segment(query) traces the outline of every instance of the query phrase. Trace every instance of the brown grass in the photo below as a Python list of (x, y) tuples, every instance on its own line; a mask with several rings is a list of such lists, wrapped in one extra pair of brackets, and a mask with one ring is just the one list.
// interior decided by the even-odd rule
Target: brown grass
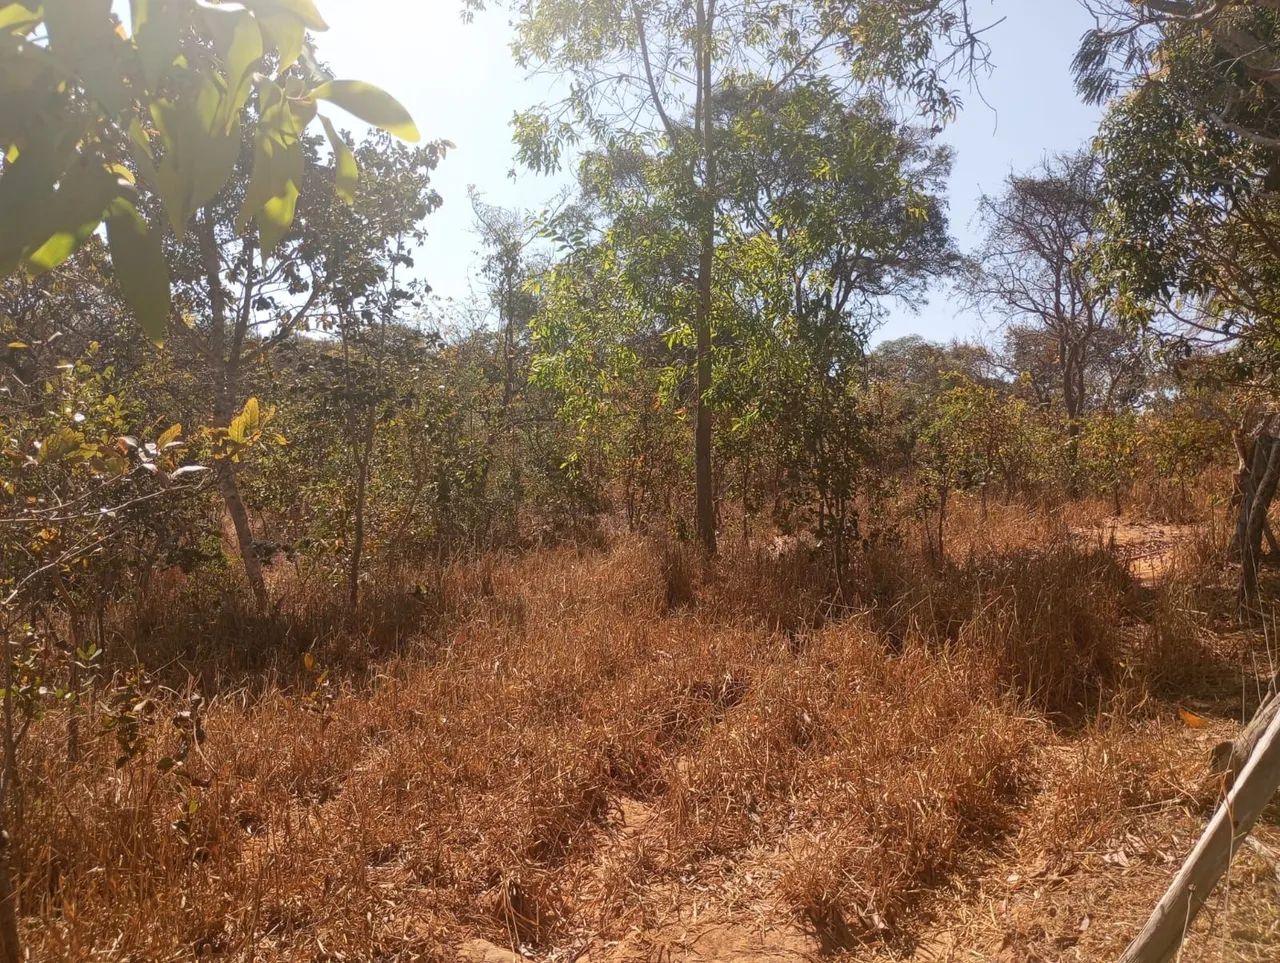
[[(1159, 679), (1153, 667), (1207, 630), (1174, 601), (1143, 602), (1123, 566), (1107, 550), (1044, 537), (1066, 528), (1042, 513), (1029, 516), (1043, 534), (1030, 546), (1005, 517), (935, 569), (900, 547), (881, 546), (858, 560), (852, 591), (838, 598), (821, 546), (741, 547), (709, 566), (686, 546), (624, 537), (605, 549), (560, 548), (388, 576), (358, 613), (335, 614), (331, 593), (304, 572), (276, 576), (283, 612), (265, 623), (198, 597), (202, 587), (174, 585), (158, 598), (187, 627), (204, 625), (208, 642), (187, 644), (155, 613), (133, 613), (157, 651), (181, 660), (153, 674), (138, 755), (121, 767), (100, 706), (85, 724), (92, 737), (77, 765), (65, 763), (64, 719), (51, 715), (37, 726), (23, 772), (24, 821), (17, 836), (24, 932), (34, 960), (449, 960), (463, 941), (480, 938), (552, 959), (590, 948), (592, 960), (658, 959), (656, 946), (694, 915), (795, 929), (815, 955), (865, 945), (902, 953), (994, 898), (985, 882), (1028, 860), (1066, 868), (1148, 819), (1167, 826), (1206, 805), (1171, 705), (1151, 698), (1188, 681)], [(190, 692), (164, 692), (155, 680), (188, 675), (204, 688), (206, 740), (174, 769), (159, 763), (179, 750)]]

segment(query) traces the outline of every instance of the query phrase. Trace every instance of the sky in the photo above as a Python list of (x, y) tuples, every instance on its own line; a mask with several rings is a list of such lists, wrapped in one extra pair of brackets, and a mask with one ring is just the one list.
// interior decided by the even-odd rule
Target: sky
[[(515, 162), (509, 124), (513, 113), (547, 98), (549, 79), (528, 77), (510, 60), (508, 15), (498, 9), (480, 13), (470, 25), (460, 21), (461, 0), (325, 0), (319, 5), (332, 30), (318, 38), (321, 57), (340, 75), (377, 83), (395, 94), (410, 110), (426, 138), (451, 140), (455, 146), (436, 173), (434, 183), (445, 204), (428, 222), (431, 234), (418, 257), (419, 268), (440, 297), (466, 299), (473, 290), (479, 255), (467, 190), (473, 185), (488, 202), (538, 210), (566, 184), (565, 178), (541, 177), (521, 169), (513, 180)], [(966, 107), (940, 137), (957, 152), (950, 187), (951, 229), (962, 251), (974, 247), (980, 236), (974, 214), (980, 194), (997, 191), (1008, 173), (1032, 168), (1049, 155), (1087, 144), (1097, 127), (1100, 111), (1077, 100), (1068, 69), (1078, 40), (1092, 22), (1076, 0), (975, 0), (975, 22), (988, 24), (1006, 18), (988, 33), (994, 70), (980, 80), (980, 91), (962, 90)], [(958, 309), (956, 296), (940, 287), (913, 310), (896, 304), (876, 341), (916, 334), (942, 341), (990, 333), (980, 319)]]

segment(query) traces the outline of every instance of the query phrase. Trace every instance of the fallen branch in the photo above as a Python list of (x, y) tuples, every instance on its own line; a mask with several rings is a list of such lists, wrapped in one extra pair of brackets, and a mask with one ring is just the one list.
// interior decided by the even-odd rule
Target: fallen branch
[(1280, 787), (1280, 713), (1273, 713), (1270, 722), (1258, 741), (1256, 750), (1240, 772), (1238, 778), (1140, 933), (1120, 959), (1120, 963), (1166, 963), (1175, 957), (1193, 921), (1263, 810)]
[(1251, 835), (1246, 838), (1245, 843), (1270, 869), (1277, 882), (1280, 883), (1280, 854), (1264, 844), (1255, 837)]

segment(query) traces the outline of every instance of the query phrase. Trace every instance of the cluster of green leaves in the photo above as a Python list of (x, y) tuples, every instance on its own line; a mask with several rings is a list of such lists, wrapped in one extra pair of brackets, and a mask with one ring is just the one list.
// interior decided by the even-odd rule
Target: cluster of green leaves
[[(1087, 38), (1076, 63), (1082, 89), (1095, 97), (1128, 89), (1112, 102), (1096, 143), (1104, 167), (1102, 228), (1106, 239), (1099, 249), (1100, 274), (1129, 318), (1139, 322), (1174, 323), (1193, 349), (1198, 342), (1240, 343), (1238, 380), (1270, 381), (1280, 354), (1280, 261), (1274, 254), (1280, 235), (1280, 201), (1275, 160), (1280, 147), (1280, 86), (1275, 79), (1280, 57), (1280, 17), (1272, 6), (1239, 2), (1213, 3), (1188, 0), (1186, 16), (1164, 16), (1153, 7), (1115, 13)], [(1139, 14), (1147, 20), (1142, 30), (1127, 29)]]
[[(149, 209), (163, 208), (172, 231), (181, 237), (195, 214), (224, 190), (246, 142), (252, 143), (253, 164), (239, 217), (241, 227), (255, 221), (264, 259), (274, 249), (294, 219), (305, 168), (304, 137), (323, 100), (408, 140), (419, 138), (410, 116), (391, 96), (363, 82), (325, 77), (306, 49), (306, 32), (327, 29), (312, 0), (257, 0), (234, 4), (205, 4), (190, 0), (132, 0), (126, 26), (109, 0), (24, 0), (0, 3), (0, 150), (5, 154), (0, 183), (0, 219), (6, 226), (0, 245), (0, 277), (20, 267), (42, 272), (60, 266), (105, 223), (112, 262), (121, 291), (150, 335), (162, 338), (170, 313), (169, 264), (162, 245), (164, 228), (147, 217)], [(338, 195), (351, 200), (358, 174), (354, 156), (328, 118), (320, 117), (334, 152)]]

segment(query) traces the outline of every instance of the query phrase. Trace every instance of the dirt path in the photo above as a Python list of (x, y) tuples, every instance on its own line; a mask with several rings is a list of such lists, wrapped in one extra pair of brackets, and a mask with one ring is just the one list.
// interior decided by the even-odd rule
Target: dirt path
[(1173, 564), (1178, 546), (1185, 542), (1194, 531), (1194, 525), (1162, 523), (1110, 517), (1088, 526), (1074, 529), (1073, 534), (1089, 543), (1098, 544), (1112, 549), (1116, 555), (1128, 564), (1135, 578), (1145, 584), (1151, 584), (1167, 575)]

